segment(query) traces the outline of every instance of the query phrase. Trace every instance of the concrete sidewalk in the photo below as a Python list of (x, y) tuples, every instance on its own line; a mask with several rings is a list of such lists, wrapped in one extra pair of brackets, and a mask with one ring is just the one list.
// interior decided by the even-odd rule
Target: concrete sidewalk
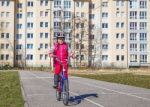
[[(77, 77), (71, 77), (69, 78), (70, 92), (70, 100), (69, 104), (70, 106), (81, 107), (150, 107), (150, 90), (148, 89), (140, 88), (124, 85), (117, 84), (88, 79)], [(52, 88), (53, 80), (53, 75), (48, 72), (35, 72), (25, 71), (21, 71), (19, 72), (22, 86), (22, 89), (24, 94), (24, 98), (26, 102), (26, 107), (65, 107), (62, 101), (56, 101), (55, 92), (56, 91)]]

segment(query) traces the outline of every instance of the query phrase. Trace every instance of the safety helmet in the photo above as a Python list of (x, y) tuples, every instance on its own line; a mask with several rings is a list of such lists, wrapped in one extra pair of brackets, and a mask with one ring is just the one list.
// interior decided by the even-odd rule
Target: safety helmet
[(58, 33), (57, 36), (57, 38), (65, 38), (65, 34), (63, 33)]

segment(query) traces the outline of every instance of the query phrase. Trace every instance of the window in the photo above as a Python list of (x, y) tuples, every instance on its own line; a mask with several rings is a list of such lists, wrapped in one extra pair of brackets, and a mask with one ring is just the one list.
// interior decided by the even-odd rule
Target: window
[(144, 29), (145, 31), (147, 28), (147, 22), (140, 22), (140, 30)]
[(119, 61), (119, 55), (116, 55), (116, 61)]
[(116, 44), (116, 49), (119, 49), (119, 44)]
[[(90, 45), (90, 50), (94, 49), (94, 45)], [(81, 47), (83, 45), (82, 43)]]
[(108, 13), (107, 12), (103, 12), (102, 14), (102, 18), (108, 18)]
[(22, 49), (22, 45), (21, 44), (17, 44), (16, 47), (16, 49)]
[(21, 60), (22, 59), (22, 55), (16, 55), (16, 60)]
[(33, 2), (32, 1), (28, 1), (28, 5), (27, 3), (28, 7), (33, 7)]
[(4, 60), (4, 56), (5, 55), (1, 54), (1, 58), (0, 59), (3, 60)]
[(45, 27), (48, 27), (48, 22), (45, 22)]
[(54, 0), (54, 8), (60, 8), (61, 6), (61, 0)]
[[(90, 30), (91, 29), (94, 29), (95, 25), (93, 24), (89, 25)], [(106, 27), (107, 27), (107, 26), (106, 25)]]
[(140, 33), (140, 41), (147, 41), (147, 33)]
[(45, 49), (48, 49), (48, 44), (45, 44)]
[(137, 55), (135, 54), (131, 54), (130, 57), (130, 62), (137, 62)]
[(102, 28), (108, 28), (108, 23), (102, 23)]
[(124, 1), (120, 0), (116, 0), (116, 5), (117, 7), (124, 6)]
[(116, 24), (116, 28), (119, 28), (119, 24), (120, 25), (118, 21)]
[(40, 38), (43, 38), (43, 33), (40, 33)]
[(22, 34), (16, 34), (16, 38), (17, 40), (22, 38)]
[(146, 0), (142, 0), (141, 2), (140, 0), (140, 8), (147, 8), (147, 1)]
[(41, 42), (40, 47), (41, 50), (43, 48), (43, 44)]
[(33, 44), (27, 44), (27, 49), (33, 49)]
[(48, 33), (45, 33), (45, 38), (48, 38)]
[(76, 7), (79, 7), (80, 5), (78, 0), (76, 3)]
[(76, 49), (79, 49), (79, 44), (76, 44)]
[[(64, 29), (66, 30), (71, 28), (71, 23), (69, 22), (65, 22), (64, 25)], [(81, 25), (81, 27), (82, 27), (82, 26)]]
[(137, 40), (137, 33), (130, 33), (130, 40)]
[(22, 28), (22, 24), (18, 24), (16, 25), (17, 29), (21, 29)]
[(6, 33), (6, 38), (9, 38), (9, 33)]
[(40, 16), (43, 17), (44, 15), (44, 11), (40, 11)]
[(95, 15), (93, 14), (89, 14), (89, 18), (92, 19), (94, 19)]
[(33, 33), (27, 33), (27, 38), (29, 39), (33, 39)]
[(108, 55), (102, 55), (102, 61), (107, 61), (108, 59)]
[(4, 12), (1, 12), (1, 17), (4, 17)]
[(124, 49), (124, 44), (121, 44), (121, 49)]
[(102, 49), (106, 50), (107, 48), (108, 50), (108, 44), (102, 44)]
[(116, 39), (118, 39), (120, 34), (118, 32), (116, 35)]
[(147, 63), (147, 55), (140, 55), (140, 62), (143, 63)]
[(130, 3), (130, 8), (138, 8), (138, 0), (131, 0), (129, 1)]
[(6, 60), (9, 60), (9, 56), (10, 55), (6, 54)]
[(9, 44), (6, 44), (6, 49), (9, 49)]
[(71, 18), (71, 12), (69, 11), (64, 11), (64, 18)]
[(91, 3), (90, 2), (89, 7), (90, 9), (94, 9), (95, 8), (95, 4)]
[(5, 27), (4, 26), (4, 22), (1, 22), (1, 28)]
[(102, 37), (103, 40), (106, 39), (104, 40), (108, 39), (108, 34), (104, 33), (103, 32)]
[(130, 30), (136, 30), (137, 28), (137, 22), (130, 22)]
[(45, 58), (46, 61), (48, 57), (48, 56), (46, 53)]
[(48, 15), (48, 12), (45, 12), (45, 17), (49, 16)]
[(64, 2), (64, 8), (71, 8), (71, 1), (67, 0), (65, 1)]
[(9, 6), (10, 2), (11, 1), (6, 1), (6, 6)]
[(54, 18), (60, 18), (61, 16), (61, 11), (54, 11)]
[(130, 45), (130, 51), (137, 51), (137, 44), (133, 43), (131, 44)]
[(31, 54), (27, 54), (27, 60), (33, 60), (33, 55)]
[(44, 26), (44, 22), (40, 22), (40, 27), (43, 27)]
[(82, 18), (86, 15), (85, 14), (84, 12), (81, 12), (81, 16)]
[(81, 60), (84, 60), (84, 55), (81, 55)]
[(32, 22), (28, 22), (27, 24), (27, 28), (31, 28), (29, 29), (33, 28), (33, 23)]
[(137, 11), (130, 11), (130, 19), (137, 19)]
[(121, 55), (121, 61), (124, 61), (124, 55)]
[(33, 12), (27, 12), (27, 17), (33, 17)]
[(125, 38), (124, 37), (124, 33), (121, 33), (121, 39)]
[(22, 8), (22, 3), (17, 3), (17, 8)]
[(43, 58), (43, 54), (40, 54), (40, 60), (44, 59)]
[(121, 26), (122, 29), (124, 27), (124, 23), (122, 21)]
[(102, 7), (108, 7), (108, 2), (102, 2)]
[(9, 17), (10, 13), (11, 12), (6, 12), (6, 17)]
[(122, 22), (117, 22), (116, 24), (116, 28), (123, 28), (124, 27), (124, 23)]
[(143, 44), (145, 43), (141, 44), (140, 45), (140, 51), (145, 52), (147, 51), (147, 44)]
[(10, 22), (6, 22), (6, 28), (8, 28), (10, 24)]
[(17, 19), (21, 19), (22, 18), (22, 14), (21, 13), (17, 13), (17, 17), (16, 15)]
[(147, 19), (147, 12), (145, 11), (140, 11), (140, 19)]
[(1, 38), (4, 38), (4, 33), (1, 33)]
[(0, 48), (3, 49), (4, 49), (4, 43), (3, 45), (2, 43)]
[(94, 36), (96, 35), (90, 35), (90, 39), (94, 39)]

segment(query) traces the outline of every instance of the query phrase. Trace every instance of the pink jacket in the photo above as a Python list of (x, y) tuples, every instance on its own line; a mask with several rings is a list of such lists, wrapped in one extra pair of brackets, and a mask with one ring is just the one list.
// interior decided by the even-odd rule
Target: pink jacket
[[(54, 49), (53, 53), (59, 60), (60, 58), (61, 63), (66, 64), (68, 64), (68, 53), (69, 55), (68, 50), (68, 46), (66, 42), (62, 43), (64, 44), (58, 44), (57, 42), (55, 43), (54, 44)], [(56, 64), (60, 64), (60, 62), (55, 59), (57, 58), (54, 58), (54, 66)]]

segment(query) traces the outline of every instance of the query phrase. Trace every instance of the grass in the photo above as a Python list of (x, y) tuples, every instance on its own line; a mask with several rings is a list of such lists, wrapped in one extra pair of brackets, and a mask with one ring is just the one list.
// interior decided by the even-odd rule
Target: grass
[(24, 102), (21, 91), (20, 82), (18, 72), (14, 71), (7, 71), (5, 72), (0, 72), (0, 107), (24, 107)]
[(119, 73), (117, 74), (72, 74), (73, 76), (77, 76), (87, 78), (99, 80), (104, 81), (116, 83), (128, 85), (139, 87), (146, 88), (150, 89), (150, 75), (137, 75), (130, 73)]

